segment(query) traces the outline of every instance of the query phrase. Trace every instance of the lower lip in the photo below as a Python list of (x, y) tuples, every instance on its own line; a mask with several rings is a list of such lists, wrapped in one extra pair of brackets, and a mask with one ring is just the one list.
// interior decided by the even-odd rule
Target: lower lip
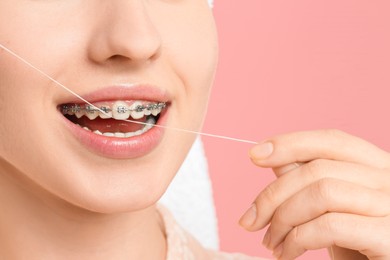
[[(146, 155), (156, 148), (163, 138), (164, 129), (160, 127), (154, 127), (141, 135), (128, 138), (124, 138), (108, 137), (88, 131), (76, 125), (64, 117), (66, 124), (70, 129), (72, 133), (80, 143), (84, 145), (90, 151), (101, 156), (114, 159), (131, 159), (141, 157)], [(158, 122), (158, 125), (164, 125), (167, 117), (167, 111), (163, 111), (160, 115)]]

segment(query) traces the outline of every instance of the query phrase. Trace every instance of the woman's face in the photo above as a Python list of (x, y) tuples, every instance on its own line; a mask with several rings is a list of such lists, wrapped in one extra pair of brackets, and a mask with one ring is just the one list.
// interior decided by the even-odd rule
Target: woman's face
[[(71, 0), (65, 1), (1, 0), (0, 5), (0, 43), (17, 53), (35, 66), (114, 117), (109, 119), (100, 118), (108, 115), (95, 110), (39, 73), (0, 48), (0, 171), (16, 179), (27, 188), (38, 193), (45, 192), (79, 207), (94, 211), (107, 213), (139, 209), (153, 204), (163, 193), (181, 164), (195, 137), (190, 134), (154, 127), (149, 130), (141, 125), (126, 123), (117, 119), (127, 118), (145, 122), (158, 122), (169, 127), (199, 130), (203, 120), (217, 60), (216, 34), (212, 15), (206, 0), (168, 1), (129, 1)], [(161, 113), (157, 107), (164, 107)]]

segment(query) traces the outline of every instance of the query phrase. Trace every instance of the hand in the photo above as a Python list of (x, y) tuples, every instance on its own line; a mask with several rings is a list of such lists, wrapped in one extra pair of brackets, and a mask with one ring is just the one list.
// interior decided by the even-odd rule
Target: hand
[(252, 161), (259, 166), (273, 169), (278, 178), (261, 192), (255, 200), (252, 206), (240, 220), (240, 224), (250, 231), (257, 231), (270, 224), (263, 242), (266, 247), (274, 251), (274, 255), (279, 259), (293, 259), (301, 255), (307, 250), (312, 250), (334, 246), (334, 256), (336, 260), (347, 259), (372, 259), (379, 260), (390, 259), (390, 154), (363, 140), (337, 130), (324, 130), (320, 131), (294, 133), (275, 137), (253, 148), (250, 153)]

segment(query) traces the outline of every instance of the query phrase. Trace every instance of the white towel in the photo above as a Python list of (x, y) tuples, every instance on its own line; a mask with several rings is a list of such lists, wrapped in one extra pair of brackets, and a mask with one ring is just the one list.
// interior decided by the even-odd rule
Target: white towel
[[(161, 203), (170, 210), (178, 223), (189, 232), (205, 247), (211, 249), (218, 250), (219, 246), (218, 227), (215, 208), (212, 191), (212, 187), (208, 171), (207, 160), (204, 151), (203, 145), (200, 138), (198, 137), (192, 147), (185, 161), (166, 192), (160, 200)], [(208, 0), (210, 7), (213, 8), (213, 0)]]
[(217, 221), (210, 178), (209, 178), (207, 162), (201, 140), (197, 138), (181, 168), (174, 179), (166, 192), (160, 201), (163, 205), (169, 209), (179, 224), (194, 236), (204, 247), (217, 250), (219, 249), (219, 245)]

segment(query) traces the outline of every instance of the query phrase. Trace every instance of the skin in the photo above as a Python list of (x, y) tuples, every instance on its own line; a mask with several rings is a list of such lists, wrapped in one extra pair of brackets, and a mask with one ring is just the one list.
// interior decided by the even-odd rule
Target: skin
[[(154, 205), (172, 179), (193, 141), (194, 136), (172, 132), (166, 132), (162, 143), (151, 153), (141, 158), (120, 161), (101, 157), (92, 153), (76, 142), (64, 128), (56, 106), (71, 96), (0, 49), (0, 121), (0, 160), (0, 210), (8, 214), (0, 214), (0, 256), (10, 259), (164, 259), (166, 252), (164, 230)], [(201, 128), (217, 58), (216, 36), (212, 17), (206, 1), (108, 1), (89, 0), (53, 1), (3, 0), (0, 4), (0, 42), (20, 55), (79, 94), (88, 93), (108, 85), (143, 83), (156, 85), (168, 91), (172, 97), (171, 114), (167, 125), (193, 130)], [(390, 154), (360, 139), (335, 130), (322, 131), (294, 133), (267, 139), (272, 145), (272, 154), (266, 157), (251, 152), (252, 161), (259, 166), (273, 168), (278, 179), (258, 195), (254, 203), (256, 211), (250, 210), (240, 222), (250, 231), (260, 230), (270, 224), (264, 243), (280, 259), (293, 259), (308, 250), (332, 246), (336, 259), (389, 259), (388, 247), (390, 234)], [(176, 153), (166, 153), (168, 149)]]
[[(106, 158), (93, 153), (81, 145), (64, 126), (62, 116), (57, 110), (58, 105), (72, 96), (1, 49), (0, 50), (0, 134), (0, 211), (8, 213), (0, 215), (0, 256), (10, 259), (164, 259), (166, 254), (165, 237), (160, 217), (156, 212), (155, 204), (164, 192), (180, 166), (196, 136), (167, 130), (162, 141), (151, 153), (139, 158), (128, 160), (118, 160)], [(83, 95), (107, 86), (139, 83), (155, 85), (169, 93), (172, 98), (167, 125), (196, 131), (201, 128), (217, 61), (218, 52), (215, 27), (211, 12), (206, 0), (172, 1), (110, 1), (90, 0), (50, 1), (2, 0), (0, 4), (0, 42), (77, 93)]]
[(382, 260), (390, 258), (388, 247), (390, 240), (390, 154), (363, 140), (338, 130), (323, 130), (317, 131), (292, 133), (270, 138), (260, 145), (253, 148), (250, 153), (252, 161), (258, 166), (273, 169), (278, 178), (261, 192), (254, 201), (254, 206), (240, 220), (241, 225), (250, 231), (254, 231), (262, 229), (269, 225), (263, 243), (268, 248), (274, 251), (274, 255), (279, 259), (294, 259), (308, 250), (333, 247), (328, 251), (333, 251), (334, 259), (363, 259)]

